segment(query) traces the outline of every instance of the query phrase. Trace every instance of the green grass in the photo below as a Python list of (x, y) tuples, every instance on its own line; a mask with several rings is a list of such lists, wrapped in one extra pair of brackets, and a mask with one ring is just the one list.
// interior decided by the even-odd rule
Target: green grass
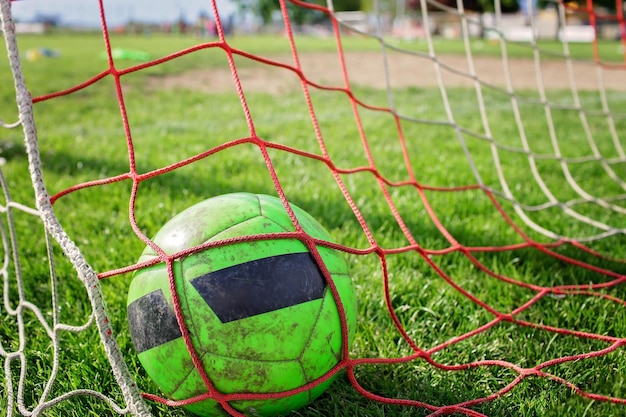
[[(137, 172), (145, 173), (250, 134), (238, 98), (233, 94), (209, 94), (190, 90), (165, 90), (147, 86), (146, 75), (166, 75), (192, 69), (227, 66), (222, 50), (205, 50), (124, 78), (124, 98), (133, 135)], [(77, 183), (123, 174), (131, 168), (111, 76), (95, 85), (73, 95), (38, 103), (35, 108), (45, 182), (52, 195)], [(149, 237), (177, 212), (212, 195), (241, 191), (275, 194), (274, 186), (258, 147), (244, 143), (141, 184), (136, 205), (137, 224)], [(411, 338), (423, 349), (430, 349), (489, 322), (494, 317), (449, 286), (416, 251), (387, 255), (392, 305)], [(144, 245), (131, 230), (128, 216), (131, 181), (124, 181), (71, 193), (55, 202), (56, 215), (98, 273), (134, 264)], [(439, 370), (422, 360), (392, 366), (362, 365), (354, 370), (361, 386), (381, 396), (418, 400), (438, 407), (484, 397), (505, 387), (517, 374), (500, 366), (453, 372)], [(441, 364), (459, 364), (488, 359), (508, 361), (529, 368), (551, 359), (606, 348), (606, 342), (564, 335), (502, 322), (491, 329), (432, 355)], [(370, 244), (324, 163), (272, 148), (269, 153), (287, 197), (319, 219), (343, 246), (364, 249)], [(33, 97), (71, 87), (105, 70), (102, 37), (95, 35), (20, 38), (22, 50), (43, 45), (63, 51), (59, 59), (23, 63), (26, 78)], [(359, 319), (352, 357), (395, 357), (412, 353), (393, 326), (384, 305), (379, 261), (375, 255), (347, 255), (359, 297)], [(445, 125), (416, 124), (402, 119), (411, 168), (420, 184), (445, 187), (475, 184), (476, 180), (453, 128)], [(584, 399), (551, 380), (531, 376), (502, 397), (472, 407), (488, 416), (622, 416), (625, 407)], [(521, 241), (483, 192), (473, 190), (455, 193), (424, 191), (441, 224), (465, 246), (507, 245)], [(619, 304), (591, 296), (545, 297), (515, 319), (621, 338), (626, 332), (626, 310)], [(246, 93), (258, 136), (268, 141), (320, 154), (302, 92), (277, 95)], [(499, 274), (543, 287), (608, 281), (607, 277), (558, 260), (533, 249), (475, 254), (481, 264)], [(76, 334), (62, 332), (61, 370), (52, 391), (55, 396), (76, 388), (94, 388), (121, 400), (95, 331)], [(312, 91), (312, 100), (330, 156), (337, 167), (350, 170), (367, 164), (349, 100), (343, 93)], [(461, 287), (500, 312), (510, 312), (527, 301), (536, 293), (492, 278), (458, 252), (433, 257), (434, 262)], [(379, 246), (387, 250), (408, 245), (371, 172), (341, 175)], [(544, 369), (590, 392), (626, 398), (624, 349), (599, 358), (574, 361)], [(342, 376), (322, 398), (292, 416), (427, 416), (425, 409), (386, 405), (365, 399)], [(50, 288), (42, 227), (25, 214), (15, 213), (27, 297), (47, 313), (50, 309)], [(409, 178), (394, 123), (388, 113), (360, 110), (377, 170), (393, 182)], [(463, 136), (484, 184), (500, 189), (488, 141), (479, 138), (482, 130), (473, 90), (450, 89), (456, 121), (469, 130)], [(388, 191), (417, 243), (428, 249), (443, 249), (451, 246), (427, 215), (427, 209), (412, 186), (395, 186)], [(159, 393), (139, 365), (129, 339), (125, 313), (125, 293), (131, 277), (127, 274), (102, 281), (106, 302), (125, 357), (142, 390)], [(3, 172), (14, 200), (32, 205), (32, 196), (20, 130), (2, 131)], [(29, 364), (25, 404), (33, 404), (51, 368), (51, 346), (33, 314), (26, 312)], [(54, 244), (56, 268), (61, 279), (59, 291), (62, 321), (75, 325), (84, 324), (91, 310), (82, 286)], [(394, 91), (394, 102), (401, 111), (423, 120), (446, 121), (438, 89), (408, 89)], [(525, 155), (499, 151), (508, 181), (523, 204), (534, 205), (547, 201), (531, 178)], [(507, 96), (485, 90), (492, 132), (501, 144), (520, 147)], [(113, 37), (113, 47), (133, 47), (161, 57), (197, 43), (194, 37)], [(571, 164), (572, 172), (583, 188), (603, 197), (623, 193), (596, 162)], [(577, 112), (558, 111), (558, 131), (565, 157), (588, 155)], [(522, 103), (525, 127), (535, 152), (550, 153), (543, 107)], [(551, 209), (529, 215), (544, 227), (564, 234), (587, 235), (597, 231), (563, 215), (561, 210)], [(51, 416), (112, 415), (107, 405), (88, 397), (77, 397), (46, 412)], [(259, 55), (289, 54), (286, 38), (275, 37), (233, 38), (233, 46)], [(562, 202), (575, 197), (554, 160), (537, 163), (545, 181)], [(1, 308), (0, 340), (5, 350), (17, 349), (15, 320)], [(593, 247), (618, 259), (626, 259), (626, 241), (622, 235), (593, 243)], [(583, 213), (622, 228), (624, 217), (589, 204), (576, 207)], [(626, 265), (594, 258), (565, 246), (559, 252), (625, 274)], [(0, 118), (9, 122), (16, 118), (14, 94), (10, 88), (0, 90)], [(593, 128), (605, 156), (614, 158), (604, 119), (597, 118)], [(301, 54), (332, 50), (331, 40), (297, 39)], [(353, 93), (365, 102), (380, 102), (385, 93), (360, 86)], [(347, 37), (345, 49), (378, 50), (377, 42)], [(149, 403), (156, 415), (185, 416), (185, 411)], [(612, 109), (626, 109), (626, 95), (610, 92)], [(440, 42), (438, 53), (462, 52), (459, 42)], [(582, 93), (585, 106), (600, 108), (594, 93)], [(7, 87), (12, 83), (3, 57), (0, 82)], [(589, 45), (571, 45), (580, 57), (589, 57)], [(551, 101), (567, 101), (568, 92), (551, 92)], [(618, 133), (626, 131), (626, 118), (615, 118)], [(626, 295), (623, 287), (606, 290), (622, 300)], [(626, 177), (624, 162), (611, 165), (622, 178)], [(510, 203), (501, 200), (505, 210), (519, 223)], [(0, 408), (6, 409), (5, 385), (1, 385)], [(498, 53), (489, 45), (482, 45), (481, 53)], [(532, 237), (545, 242), (546, 238), (525, 229)], [(406, 44), (406, 48), (424, 48), (418, 44)], [(524, 57), (524, 48), (511, 48)], [(607, 52), (619, 45), (606, 43)], [(136, 64), (126, 61), (119, 68)]]
[[(25, 35), (20, 38), (20, 47), (24, 52), (32, 48), (47, 47), (59, 50), (62, 54), (62, 60), (77, 63), (71, 67), (40, 61), (26, 66), (25, 71), (34, 94), (42, 94), (51, 90), (57, 90), (71, 86), (76, 77), (86, 78), (102, 71), (104, 62), (101, 55), (104, 50), (102, 34), (98, 33), (84, 33), (82, 34), (61, 34), (50, 37), (31, 36)], [(199, 39), (182, 36), (154, 35), (148, 36), (113, 36), (111, 48), (117, 48), (141, 50), (158, 57), (179, 51), (199, 43)], [(251, 37), (241, 36), (228, 39), (229, 45), (253, 54), (291, 54), (286, 37), (260, 35)], [(143, 73), (157, 74), (168, 72), (176, 72), (196, 68), (202, 68), (207, 65), (227, 65), (224, 54), (216, 51), (196, 54), (175, 61), (163, 66), (154, 67)], [(303, 36), (296, 39), (298, 49), (311, 52), (336, 50), (334, 38), (323, 39)], [(355, 51), (380, 51), (380, 43), (364, 37), (344, 37), (343, 45), (346, 50)], [(599, 41), (598, 48), (600, 58), (608, 62), (624, 62), (619, 42)], [(465, 53), (465, 44), (459, 40), (435, 39), (434, 46), (437, 54), (456, 54)], [(500, 56), (502, 47), (497, 43), (475, 39), (470, 42), (472, 53), (477, 55)], [(563, 48), (560, 43), (552, 41), (541, 41), (538, 45), (542, 52), (542, 59), (553, 59), (563, 54)], [(523, 43), (507, 43), (507, 53), (510, 58), (531, 58), (533, 53), (531, 46)], [(574, 43), (569, 46), (571, 56), (578, 59), (594, 59), (592, 44)], [(389, 45), (412, 51), (428, 53), (428, 44), (424, 41), (411, 42), (390, 40)], [(131, 66), (133, 62), (123, 61), (117, 64), (122, 67)], [(5, 90), (3, 94), (12, 93)]]

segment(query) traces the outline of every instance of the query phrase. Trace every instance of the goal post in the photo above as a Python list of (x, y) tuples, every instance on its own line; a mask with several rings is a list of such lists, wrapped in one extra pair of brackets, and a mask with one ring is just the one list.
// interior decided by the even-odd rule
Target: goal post
[[(200, 16), (162, 24), (133, 24), (141, 33), (124, 33), (108, 23), (113, 15), (106, 1), (90, 1), (85, 13), (101, 22), (97, 33), (29, 35), (18, 33), (11, 0), (0, 0), (0, 22), (8, 59), (1, 61), (0, 150), (0, 233), (3, 249), (0, 354), (3, 364), (0, 405), (11, 416), (115, 414), (180, 416), (209, 398), (228, 415), (249, 415), (255, 410), (240, 408), (248, 401), (279, 400), (317, 387), (340, 375), (325, 395), (293, 415), (384, 414), (503, 416), (519, 413), (583, 416), (592, 409), (599, 414), (621, 413), (626, 408), (626, 294), (623, 287), (626, 276), (626, 23), (622, 2), (524, 4), (525, 14), (508, 9), (519, 7), (497, 0), (480, 14), (469, 3), (432, 1), (372, 2), (370, 12), (335, 12), (335, 4), (277, 0), (267, 34), (246, 33), (255, 24), (229, 16), (220, 2), (207, 2)], [(187, 333), (179, 300), (172, 307), (193, 368), (199, 371), (202, 394), (180, 399), (163, 394), (142, 368), (128, 333), (126, 293), (134, 272), (165, 262), (175, 294), (174, 263), (204, 249), (269, 238), (257, 235), (208, 243), (170, 256), (151, 239), (178, 212), (209, 197), (241, 191), (278, 196), (291, 218), (297, 238), (309, 247), (338, 250), (346, 258), (359, 300), (354, 345), (344, 338), (338, 363), (322, 376), (285, 392), (220, 392)], [(337, 244), (305, 234), (286, 201), (308, 209), (334, 236)], [(316, 15), (311, 24), (301, 24), (293, 8)], [(158, 259), (138, 261), (144, 247), (152, 247)], [(345, 310), (339, 306), (343, 336), (347, 335)]]

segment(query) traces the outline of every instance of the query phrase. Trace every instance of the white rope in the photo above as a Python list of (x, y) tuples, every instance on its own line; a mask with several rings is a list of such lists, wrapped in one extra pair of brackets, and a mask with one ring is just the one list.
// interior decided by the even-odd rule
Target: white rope
[[(624, 146), (616, 126), (616, 119), (626, 118), (625, 109), (612, 109), (603, 79), (604, 72), (600, 64), (572, 59), (567, 42), (562, 42), (562, 52), (542, 49), (535, 37), (538, 32), (536, 14), (530, 13), (528, 22), (533, 35), (528, 44), (533, 57), (537, 99), (519, 95), (515, 88), (508, 51), (509, 42), (502, 31), (503, 19), (499, 0), (495, 0), (494, 26), (485, 25), (473, 16), (466, 13), (462, 2), (457, 2), (456, 8), (443, 5), (433, 0), (422, 0), (420, 4), (424, 38), (429, 52), (424, 53), (392, 44), (383, 37), (377, 23), (373, 34), (339, 21), (352, 31), (374, 39), (380, 43), (389, 107), (392, 113), (404, 121), (426, 125), (449, 126), (458, 139), (472, 173), (478, 185), (511, 203), (514, 211), (529, 228), (552, 239), (575, 240), (585, 242), (626, 233), (625, 221), (620, 221), (626, 214), (626, 193), (611, 195), (596, 195), (595, 190), (585, 189), (571, 172), (575, 164), (598, 163), (609, 180), (625, 191), (626, 183), (616, 170), (616, 166), (626, 163)], [(424, 60), (431, 60), (446, 116), (443, 120), (421, 118), (404, 114), (395, 107), (393, 90), (390, 78), (388, 51), (415, 57), (416, 65), (424, 65)], [(460, 26), (468, 68), (460, 68), (447, 64), (437, 55), (429, 13), (433, 7), (457, 18)], [(501, 87), (478, 72), (470, 39), (469, 25), (483, 25), (482, 29), (495, 35), (499, 45), (505, 88)], [(477, 104), (476, 114), (481, 118), (482, 132), (469, 129), (458, 122), (449, 96), (444, 74), (453, 74), (467, 79), (473, 83)], [(484, 95), (485, 89), (508, 96), (514, 125), (518, 128), (518, 146), (494, 136), (491, 126), (489, 106)], [(541, 204), (527, 204), (512, 188), (506, 174), (507, 152), (526, 156), (528, 175), (528, 185), (535, 184), (545, 199)], [(569, 139), (562, 134), (553, 117), (555, 111), (577, 112), (580, 123), (580, 137), (586, 139), (590, 150), (584, 155), (564, 155), (560, 143)], [(567, 103), (550, 101), (542, 71), (543, 55), (564, 62), (572, 102)], [(547, 127), (550, 152), (537, 152), (532, 148), (526, 125), (534, 121), (523, 119), (521, 106), (530, 106), (543, 109), (543, 121)], [(594, 65), (597, 76), (597, 92), (602, 108), (585, 108), (582, 102), (574, 69), (575, 65)], [(597, 231), (574, 235), (566, 230), (552, 230), (530, 217), (531, 213), (556, 208), (572, 221), (589, 226)], [(498, 184), (485, 183), (468, 146), (467, 137), (487, 141), (490, 147)], [(559, 167), (564, 179), (562, 187), (571, 191), (573, 196), (564, 201), (559, 199), (539, 168), (538, 161), (554, 161)], [(597, 140), (605, 141), (605, 137), (597, 138), (590, 125), (589, 117), (603, 118), (606, 122), (606, 131), (617, 156), (603, 154)], [(597, 206), (607, 211), (616, 223), (610, 224), (584, 213), (583, 207), (590, 204)], [(561, 21), (565, 22), (563, 5), (558, 6)]]
[[(11, 16), (10, 0), (0, 0), (0, 15), (4, 37), (15, 84), (16, 98), (28, 156), (30, 173), (35, 195), (37, 210), (26, 210), (31, 214), (38, 213), (45, 227), (50, 271), (51, 300), (53, 315), (53, 325), (49, 324), (39, 308), (25, 298), (15, 236), (16, 232), (11, 219), (11, 210), (22, 206), (11, 203), (4, 178), (0, 176), (8, 205), (3, 209), (9, 221), (9, 236), (2, 228), (2, 237), (7, 253), (9, 244), (13, 245), (10, 252), (14, 254), (15, 274), (18, 290), (18, 305), (12, 309), (9, 297), (9, 275), (6, 256), (2, 273), (4, 280), (4, 303), (8, 313), (16, 317), (19, 341), (17, 350), (10, 352), (3, 345), (0, 352), (5, 359), (4, 367), (8, 401), (8, 416), (12, 416), (15, 403), (19, 413), (25, 416), (38, 416), (45, 410), (76, 395), (89, 395), (103, 400), (118, 413), (131, 413), (138, 416), (150, 416), (149, 412), (119, 350), (107, 313), (97, 274), (86, 261), (75, 244), (65, 232), (55, 216), (43, 179), (31, 99), (23, 77), (14, 25)], [(128, 406), (121, 407), (103, 393), (80, 389), (69, 392), (52, 399), (48, 399), (59, 369), (60, 333), (67, 331), (78, 332), (86, 329), (95, 322), (114, 376)], [(86, 289), (93, 311), (87, 323), (77, 326), (60, 323), (57, 295), (57, 278), (51, 251), (52, 238), (58, 243), (76, 270)], [(32, 311), (51, 340), (52, 348), (52, 367), (47, 381), (34, 408), (30, 411), (24, 401), (28, 362), (25, 352), (26, 336), (24, 317), (24, 310)], [(14, 391), (11, 366), (14, 361), (19, 361), (20, 372), (16, 399)]]
[(19, 120), (15, 122), (11, 123), (4, 122), (0, 117), (0, 127), (6, 128), (8, 129), (15, 128), (21, 125), (21, 123)]

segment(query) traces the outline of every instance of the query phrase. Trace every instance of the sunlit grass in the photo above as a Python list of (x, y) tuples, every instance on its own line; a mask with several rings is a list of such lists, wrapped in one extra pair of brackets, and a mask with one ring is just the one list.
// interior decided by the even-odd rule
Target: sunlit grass
[[(251, 134), (238, 98), (233, 94), (208, 95), (199, 91), (148, 89), (145, 74), (160, 75), (226, 64), (223, 51), (208, 50), (122, 78), (137, 171), (143, 174)], [(52, 195), (76, 184), (130, 172), (129, 153), (111, 75), (94, 86), (73, 95), (38, 103), (35, 108), (45, 182)], [(206, 198), (230, 192), (277, 193), (258, 145), (248, 143), (226, 149), (191, 165), (141, 183), (135, 209), (139, 228), (150, 237), (175, 213)], [(492, 321), (495, 316), (452, 289), (416, 251), (388, 256), (391, 300), (398, 317), (418, 346), (428, 350)], [(459, 124), (467, 129), (462, 137), (477, 169), (473, 172), (453, 125), (434, 126), (402, 121), (410, 167), (421, 185), (444, 187), (477, 184), (476, 172), (489, 188), (500, 189), (490, 144), (479, 136), (482, 129), (470, 89), (449, 90)], [(144, 246), (129, 227), (130, 179), (74, 192), (55, 201), (55, 212), (90, 264), (100, 273), (134, 264)], [(518, 375), (500, 367), (484, 367), (462, 372), (444, 372), (418, 360), (395, 366), (358, 366), (354, 372), (363, 387), (379, 395), (417, 400), (439, 406), (485, 397), (504, 387)], [(341, 245), (366, 249), (369, 243), (326, 165), (319, 161), (270, 148), (269, 155), (288, 198), (322, 222)], [(550, 359), (607, 347), (603, 342), (553, 333), (502, 322), (488, 331), (433, 354), (433, 359), (448, 365), (487, 359), (505, 360), (528, 368)], [(413, 353), (392, 325), (384, 304), (379, 261), (375, 255), (347, 255), (359, 298), (358, 328), (352, 352), (353, 357), (396, 357)], [(106, 70), (101, 35), (49, 37), (23, 37), (21, 47), (49, 46), (63, 51), (59, 59), (23, 63), (33, 97), (68, 88)], [(440, 221), (457, 241), (469, 247), (517, 243), (522, 240), (504, 220), (481, 190), (424, 193)], [(534, 415), (541, 416), (619, 415), (625, 409), (606, 403), (591, 403), (556, 383), (531, 377), (497, 400), (477, 405), (475, 409), (490, 416)], [(261, 93), (246, 93), (258, 137), (270, 142), (317, 154), (322, 154), (301, 91), (278, 96)], [(544, 298), (517, 319), (622, 338), (626, 321), (623, 306), (594, 297)], [(533, 249), (477, 254), (478, 260), (493, 272), (540, 286), (583, 284), (608, 280), (600, 275), (560, 261)], [(92, 388), (121, 399), (94, 328), (84, 334), (61, 334), (63, 367), (53, 391), (56, 395), (77, 388)], [(313, 92), (313, 104), (329, 155), (339, 169), (364, 167), (367, 160), (348, 98), (343, 92)], [(510, 313), (536, 293), (498, 280), (481, 271), (461, 253), (433, 256), (433, 261), (461, 287), (501, 313)], [(409, 245), (383, 198), (377, 178), (370, 172), (340, 175), (378, 244), (385, 250)], [(412, 416), (429, 414), (425, 410), (385, 405), (364, 399), (342, 378), (321, 398), (294, 416)], [(27, 215), (18, 214), (19, 244), (28, 296), (47, 313), (50, 308), (50, 289), (42, 228)], [(377, 171), (394, 182), (410, 179), (391, 113), (360, 110)], [(622, 350), (605, 357), (551, 367), (549, 371), (596, 393), (626, 397), (623, 373), (626, 362)], [(444, 249), (451, 245), (428, 216), (426, 208), (413, 185), (387, 188), (410, 233), (424, 249)], [(127, 361), (142, 390), (159, 393), (140, 367), (128, 336), (125, 302), (130, 275), (120, 275), (102, 281), (111, 319)], [(32, 194), (20, 130), (3, 131), (4, 170), (13, 199), (32, 205)], [(91, 310), (80, 283), (55, 245), (62, 321), (77, 325), (86, 322)], [(43, 387), (38, 376), (50, 373), (50, 343), (33, 316), (27, 314), (29, 371), (25, 403), (32, 404)], [(530, 205), (543, 203), (545, 198), (530, 177), (527, 155), (499, 150), (504, 170), (520, 201)], [(486, 91), (493, 137), (501, 144), (519, 146), (507, 96)], [(421, 102), (420, 119), (445, 121), (438, 89), (410, 89), (394, 91), (394, 100), (404, 109)], [(161, 57), (199, 42), (196, 38), (156, 37), (113, 37), (114, 46), (133, 47)], [(108, 406), (84, 396), (62, 403), (47, 413), (51, 416), (110, 415)], [(286, 53), (286, 40), (280, 37), (234, 38), (232, 45), (259, 54)], [(574, 235), (591, 232), (557, 210), (538, 213), (535, 220), (547, 228)], [(597, 164), (578, 165), (580, 181), (600, 196), (616, 194), (612, 181), (594, 181), (604, 173)], [(525, 126), (529, 137), (545, 138), (541, 107), (527, 105)], [(572, 199), (571, 191), (558, 188), (563, 175), (558, 164), (546, 163), (541, 172), (561, 199)], [(559, 113), (559, 137), (574, 137), (581, 127), (577, 112)], [(3, 309), (0, 334), (4, 349), (16, 349), (15, 324)], [(619, 259), (626, 258), (626, 240), (621, 236), (597, 243), (597, 247)], [(0, 98), (1, 117), (9, 122), (16, 105), (11, 89), (3, 89)], [(597, 260), (566, 247), (561, 252), (626, 274), (625, 265)], [(302, 53), (328, 50), (334, 46), (328, 40), (301, 39)], [(184, 411), (150, 403), (155, 413), (166, 416), (184, 416)], [(376, 50), (377, 44), (348, 37), (347, 47)], [(380, 96), (380, 92), (361, 87), (353, 92), (364, 101)], [(563, 152), (578, 153), (585, 144), (562, 139)], [(536, 138), (536, 152), (551, 152), (550, 146)], [(626, 107), (624, 95), (614, 95), (614, 108)], [(5, 64), (0, 79), (5, 86), (11, 83)], [(510, 202), (500, 201), (516, 222)], [(554, 99), (566, 100), (567, 92), (554, 92)], [(610, 139), (599, 130), (598, 142), (605, 144)], [(458, 52), (458, 45), (447, 43), (446, 52)], [(616, 288), (611, 294), (624, 299), (624, 289)], [(619, 228), (620, 216), (605, 219)], [(137, 63), (119, 62), (123, 68)], [(527, 230), (536, 239), (546, 239)], [(626, 128), (620, 118), (619, 131)]]

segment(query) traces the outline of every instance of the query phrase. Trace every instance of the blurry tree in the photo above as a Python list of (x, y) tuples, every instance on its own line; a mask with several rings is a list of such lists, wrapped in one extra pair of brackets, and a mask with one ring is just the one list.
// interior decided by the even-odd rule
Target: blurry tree
[[(495, 9), (495, 0), (463, 0), (463, 6), (466, 11), (473, 11), (481, 13), (488, 12), (493, 12)], [(442, 9), (437, 5), (441, 5), (446, 7), (457, 8), (457, 0), (439, 0), (428, 4), (428, 9), (432, 11), (437, 11)], [(501, 9), (503, 13), (509, 13), (518, 11), (519, 7), (518, 0), (500, 0)], [(407, 9), (421, 11), (421, 0), (407, 0)]]
[[(264, 24), (272, 23), (274, 13), (280, 10), (280, 4), (278, 0), (233, 0), (237, 6), (239, 11), (243, 13), (251, 13), (260, 18)], [(287, 8), (290, 18), (294, 24), (299, 25), (307, 23), (312, 23), (324, 19), (324, 15), (318, 11), (297, 5), (287, 0), (286, 0)], [(334, 0), (333, 3), (335, 11), (341, 11), (360, 10), (361, 6), (361, 0)], [(310, 0), (304, 2), (313, 4), (326, 5), (325, 0)]]
[[(594, 8), (603, 8), (611, 12), (615, 12), (617, 8), (618, 2), (621, 0), (593, 0), (593, 4)], [(587, 6), (586, 0), (578, 0), (576, 1), (568, 0), (563, 2), (571, 5), (575, 5), (579, 8), (585, 9)], [(539, 8), (545, 8), (558, 3), (558, 0), (538, 0), (538, 4)]]
[[(479, 12), (493, 12), (495, 0), (463, 0), (464, 9)], [(500, 0), (502, 12), (507, 13), (517, 12), (521, 9), (519, 2), (524, 0)], [(611, 12), (615, 12), (618, 4), (619, 0), (593, 0), (594, 8), (603, 8)], [(536, 8), (543, 9), (547, 7), (554, 6), (560, 0), (536, 0)], [(564, 0), (564, 3), (573, 4), (584, 10), (587, 6), (586, 0)], [(407, 0), (407, 9), (417, 10), (421, 9), (420, 0)], [(450, 7), (456, 8), (457, 4), (457, 0), (437, 0), (437, 3)], [(429, 2), (428, 9), (434, 11), (437, 7), (435, 2)], [(363, 0), (366, 1), (373, 1), (371, 0)]]
[[(484, 13), (490, 13), (495, 11), (495, 0), (462, 0), (463, 9), (467, 12), (477, 12), (480, 23), (480, 37), (484, 37), (486, 34), (483, 23)], [(435, 0), (437, 1), (428, 2), (426, 6), (428, 11), (433, 12), (438, 12), (443, 11), (447, 8), (457, 9), (458, 5), (457, 0)], [(500, 0), (500, 9), (502, 13), (512, 13), (517, 12), (521, 9), (517, 0)], [(407, 10), (411, 10), (421, 12), (422, 8), (421, 0), (405, 0)]]
[[(516, 12), (520, 9), (518, 0), (500, 0), (501, 11), (504, 13), (509, 13)], [(495, 4), (494, 0), (477, 0), (478, 6), (479, 7), (475, 10), (481, 12), (495, 12)]]

